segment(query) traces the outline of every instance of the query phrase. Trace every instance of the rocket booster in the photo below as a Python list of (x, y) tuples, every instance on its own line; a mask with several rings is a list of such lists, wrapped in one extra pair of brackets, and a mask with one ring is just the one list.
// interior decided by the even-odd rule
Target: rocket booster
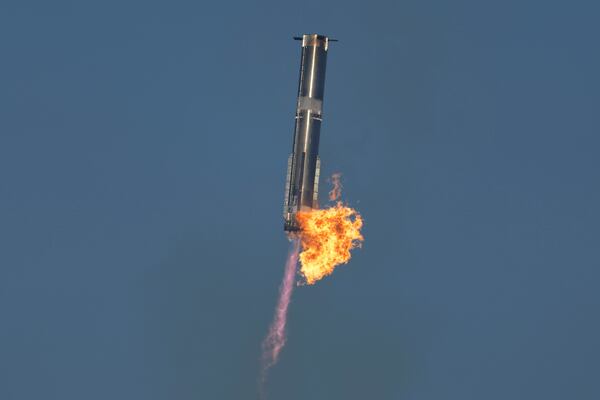
[(284, 207), (284, 231), (293, 232), (300, 230), (296, 220), (296, 212), (318, 208), (318, 190), (320, 167), (320, 160), (318, 154), (325, 80), (326, 61), (329, 42), (334, 40), (318, 34), (305, 34), (301, 37), (293, 38), (302, 41), (299, 83), (292, 153), (289, 157), (288, 162)]

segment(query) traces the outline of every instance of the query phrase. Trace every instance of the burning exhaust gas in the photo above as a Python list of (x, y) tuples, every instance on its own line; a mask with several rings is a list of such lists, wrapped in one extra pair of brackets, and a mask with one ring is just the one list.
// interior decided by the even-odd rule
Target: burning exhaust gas
[(348, 263), (351, 257), (350, 250), (359, 247), (364, 239), (360, 231), (363, 225), (362, 217), (357, 211), (345, 205), (338, 199), (341, 194), (340, 175), (336, 173), (333, 177), (334, 188), (330, 193), (330, 199), (338, 201), (333, 207), (300, 212), (297, 214), (296, 218), (301, 230), (300, 237), (302, 248), (300, 255), (301, 273), (307, 284), (311, 285), (326, 276), (332, 274), (336, 266)]
[(337, 202), (332, 207), (324, 209), (316, 209), (297, 213), (296, 218), (300, 230), (289, 234), (292, 243), (288, 255), (285, 267), (284, 277), (280, 287), (279, 297), (272, 322), (267, 335), (262, 344), (261, 373), (259, 384), (260, 398), (265, 399), (265, 388), (268, 370), (277, 363), (280, 353), (286, 342), (286, 335), (287, 313), (295, 283), (296, 267), (299, 259), (301, 265), (300, 272), (305, 283), (310, 285), (331, 274), (338, 265), (345, 264), (351, 259), (351, 250), (360, 246), (364, 239), (360, 231), (363, 224), (362, 218), (357, 211), (345, 205), (339, 199), (341, 192), (340, 174), (335, 174), (332, 178), (334, 187), (330, 194), (330, 199)]

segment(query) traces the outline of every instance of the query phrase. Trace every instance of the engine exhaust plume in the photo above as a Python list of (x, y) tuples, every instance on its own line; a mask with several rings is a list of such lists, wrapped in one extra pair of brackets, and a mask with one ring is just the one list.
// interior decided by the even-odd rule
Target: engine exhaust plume
[(330, 201), (334, 201), (338, 200), (341, 196), (342, 189), (341, 180), (341, 173), (334, 173), (331, 178), (331, 180), (333, 187), (332, 189), (329, 193), (329, 199)]
[(298, 239), (293, 239), (291, 245), (288, 255), (285, 267), (284, 276), (279, 291), (279, 297), (273, 320), (270, 327), (267, 335), (262, 344), (261, 373), (259, 385), (259, 390), (261, 399), (266, 398), (265, 393), (265, 387), (267, 375), (270, 368), (277, 363), (279, 355), (286, 342), (286, 332), (287, 314), (291, 297), (293, 291), (300, 244)]
[(332, 274), (336, 266), (347, 263), (351, 257), (350, 251), (354, 248), (359, 247), (364, 239), (360, 231), (363, 224), (362, 217), (358, 212), (339, 201), (341, 190), (340, 174), (334, 174), (332, 180), (334, 187), (330, 193), (330, 200), (338, 200), (335, 205), (329, 208), (312, 210), (299, 212), (296, 217), (301, 230), (300, 236), (302, 248), (300, 255), (301, 273), (305, 279), (307, 284), (311, 285), (326, 276)]

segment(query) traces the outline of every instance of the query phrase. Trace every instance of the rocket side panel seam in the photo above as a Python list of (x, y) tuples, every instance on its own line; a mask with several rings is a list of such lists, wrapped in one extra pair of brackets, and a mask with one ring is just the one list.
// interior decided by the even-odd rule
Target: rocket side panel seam
[(286, 187), (284, 201), (284, 208), (283, 212), (284, 218), (285, 218), (289, 208), (290, 190), (291, 177), (292, 165), (293, 156), (293, 152), (288, 158), (288, 165), (286, 179)]
[(316, 158), (316, 163), (315, 174), (313, 192), (313, 208), (318, 208), (318, 192), (320, 173), (320, 158), (318, 155)]

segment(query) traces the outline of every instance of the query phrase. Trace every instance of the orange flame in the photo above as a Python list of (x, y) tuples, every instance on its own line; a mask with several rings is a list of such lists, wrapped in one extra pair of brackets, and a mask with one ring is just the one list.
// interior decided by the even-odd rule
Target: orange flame
[[(303, 250), (300, 254), (301, 272), (305, 279), (307, 284), (311, 285), (326, 276), (332, 274), (336, 266), (347, 263), (351, 257), (350, 251), (357, 247), (361, 247), (361, 243), (364, 239), (360, 231), (363, 224), (362, 216), (355, 210), (338, 201), (335, 206), (325, 209), (316, 209), (300, 212), (295, 216), (301, 229), (300, 237)], [(340, 174), (335, 174), (332, 178), (334, 186), (332, 193), (336, 193), (336, 200), (341, 193), (341, 186), (339, 182)]]

